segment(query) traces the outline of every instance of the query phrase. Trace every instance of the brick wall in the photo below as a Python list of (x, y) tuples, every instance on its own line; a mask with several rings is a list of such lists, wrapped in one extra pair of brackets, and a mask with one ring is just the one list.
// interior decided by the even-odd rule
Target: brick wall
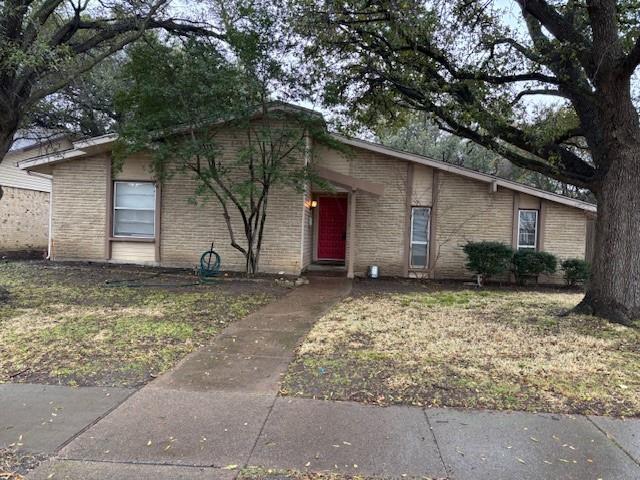
[(438, 189), (439, 189), (435, 229), (436, 237), (431, 247), (436, 249), (435, 274), (436, 278), (466, 278), (471, 275), (465, 268), (466, 258), (462, 248), (468, 241), (497, 241), (510, 245), (512, 240), (513, 206), (513, 192), (500, 187), (496, 193), (490, 193), (488, 184), (446, 172), (439, 172)]
[[(160, 257), (162, 265), (187, 267), (196, 265), (202, 253), (210, 248), (212, 241), (222, 260), (222, 268), (226, 270), (243, 271), (245, 267), (244, 255), (231, 246), (231, 238), (223, 216), (223, 209), (216, 200), (200, 201), (195, 205), (191, 202), (197, 183), (189, 174), (178, 174), (163, 185), (162, 192), (161, 229), (161, 248)], [(293, 190), (281, 187), (270, 194), (259, 266), (261, 271), (297, 274), (301, 268), (301, 229), (303, 196)], [(246, 245), (242, 223), (238, 212), (233, 205), (229, 205), (236, 242), (243, 246)]]
[[(405, 232), (410, 218), (406, 209), (408, 173), (407, 161), (354, 147), (349, 155), (316, 147), (313, 156), (314, 162), (353, 177), (383, 184), (386, 192), (380, 197), (360, 191), (357, 195), (355, 273), (364, 276), (368, 265), (378, 264), (381, 275), (403, 275), (405, 264)], [(440, 171), (438, 178), (439, 193), (434, 238), (431, 247), (436, 249), (434, 270), (436, 278), (469, 278), (462, 246), (469, 241), (491, 240), (512, 244), (514, 193), (502, 187), (492, 194), (487, 183)], [(54, 169), (53, 192), (53, 222), (54, 258), (59, 259), (104, 260), (107, 188), (106, 183), (106, 158), (98, 157), (58, 164)], [(196, 265), (202, 252), (208, 249), (212, 241), (222, 258), (224, 270), (244, 270), (244, 257), (230, 245), (230, 238), (218, 200), (198, 198), (197, 205), (192, 204), (197, 183), (192, 174), (177, 171), (162, 187), (160, 260), (162, 265), (188, 267)], [(314, 229), (308, 220), (314, 215), (303, 205), (310, 197), (290, 187), (279, 186), (270, 193), (260, 266), (260, 271), (296, 274), (311, 261)], [(581, 210), (546, 201), (544, 229), (544, 249), (562, 258), (584, 256), (586, 217)], [(411, 204), (432, 206), (433, 169), (416, 165)], [(218, 146), (228, 158), (233, 158), (243, 141), (244, 133), (230, 129), (218, 136)], [(237, 210), (229, 203), (237, 243), (244, 245), (244, 234)], [(145, 250), (144, 260), (148, 262), (151, 252)], [(122, 256), (129, 260), (131, 253), (127, 250)], [(528, 198), (522, 195), (522, 205), (527, 204)], [(560, 275), (551, 280), (560, 281)]]
[(3, 186), (4, 195), (0, 201), (0, 252), (10, 252), (32, 250), (39, 250), (46, 251), (48, 243), (49, 213), (49, 193)]
[(557, 273), (551, 277), (542, 278), (541, 281), (553, 283), (563, 283), (563, 273), (560, 268), (560, 261), (570, 258), (579, 258), (584, 259), (586, 252), (586, 242), (587, 216), (584, 211), (577, 209), (550, 202), (545, 202), (545, 223), (543, 235), (544, 235), (544, 250), (557, 256), (559, 260)]
[[(53, 234), (55, 259), (105, 260), (105, 235), (107, 215), (107, 160), (103, 156), (57, 164), (54, 169), (53, 192)], [(244, 270), (244, 257), (230, 245), (230, 238), (219, 203), (215, 200), (199, 198), (197, 204), (193, 203), (197, 182), (192, 174), (182, 172), (172, 175), (161, 188), (160, 264), (168, 266), (192, 267), (197, 264), (201, 254), (209, 248), (212, 241), (222, 258), (223, 270)], [(301, 269), (301, 242), (304, 195), (292, 188), (280, 186), (270, 193), (260, 263), (260, 271), (297, 274)], [(142, 247), (118, 242), (113, 248), (113, 261), (135, 261), (135, 248), (146, 248), (141, 254), (140, 263), (150, 261), (152, 244)], [(244, 138), (243, 133), (231, 130), (217, 136), (219, 146), (230, 159), (236, 153)], [(125, 164), (117, 177), (129, 180), (148, 178), (148, 170), (142, 166), (141, 159), (137, 158)], [(242, 223), (235, 207), (229, 205), (237, 243), (245, 245)]]
[[(223, 215), (223, 210), (217, 199), (197, 197), (197, 205), (193, 204), (197, 181), (192, 173), (181, 172), (174, 174), (162, 187), (161, 233), (161, 264), (171, 266), (191, 266), (196, 265), (202, 253), (207, 250), (213, 240), (217, 252), (222, 256), (222, 269), (242, 271), (245, 267), (244, 257), (239, 251), (231, 246), (231, 239)], [(278, 272), (283, 271), (290, 274), (298, 274), (301, 269), (301, 242), (304, 195), (291, 187), (279, 185), (270, 192), (263, 241), (259, 263), (260, 270), (264, 272)], [(234, 158), (245, 137), (243, 131), (228, 129), (216, 136), (217, 145), (224, 153), (224, 158)], [(242, 222), (238, 211), (230, 201), (228, 207), (232, 222), (236, 242), (243, 246), (246, 244)]]
[(53, 170), (52, 200), (53, 204), (52, 227), (52, 257), (57, 260), (105, 260), (106, 203), (107, 199), (107, 158), (102, 156), (85, 159), (56, 164)]

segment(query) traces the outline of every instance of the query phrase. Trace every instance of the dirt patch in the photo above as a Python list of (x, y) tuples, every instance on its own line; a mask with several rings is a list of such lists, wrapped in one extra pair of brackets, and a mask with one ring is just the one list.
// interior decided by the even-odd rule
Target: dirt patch
[(0, 305), (8, 303), (10, 299), (10, 294), (8, 290), (0, 286)]
[(77, 385), (137, 386), (168, 369), (188, 353), (204, 345), (230, 323), (248, 314), (287, 292), (268, 278), (250, 280), (228, 277), (210, 285), (198, 285), (192, 272), (184, 271), (83, 264), (60, 264), (45, 262), (7, 262), (0, 264), (0, 285), (9, 292), (9, 300), (0, 304), (0, 382), (14, 381)]
[[(375, 279), (359, 277), (353, 280), (352, 298), (360, 297), (383, 296), (390, 294), (435, 293), (445, 291), (451, 292), (469, 290), (476, 290), (474, 282), (469, 282), (453, 280), (429, 280), (390, 277)], [(492, 282), (483, 287), (482, 291), (512, 292), (531, 293), (535, 292), (544, 293), (559, 293), (578, 294), (583, 291), (578, 287), (540, 285), (524, 286), (508, 283)]]
[(42, 250), (21, 250), (19, 251), (8, 251), (0, 252), (0, 259), (5, 261), (10, 260), (14, 261), (17, 260), (40, 260), (44, 259), (47, 255), (46, 251)]
[(9, 448), (0, 448), (0, 480), (23, 480), (25, 475), (30, 471), (37, 467), (39, 463), (45, 460), (47, 456), (43, 454), (38, 454), (22, 452), (11, 447)]
[(383, 405), (401, 404), (636, 416), (640, 414), (640, 330), (611, 324), (597, 318), (563, 314), (580, 301), (581, 294), (562, 291), (521, 291), (510, 289), (467, 290), (460, 288), (429, 290), (428, 286), (417, 291), (399, 293), (363, 292), (360, 285), (353, 298), (347, 299), (317, 323), (299, 350), (297, 358), (291, 365), (282, 387), (282, 394), (341, 400), (352, 400)]

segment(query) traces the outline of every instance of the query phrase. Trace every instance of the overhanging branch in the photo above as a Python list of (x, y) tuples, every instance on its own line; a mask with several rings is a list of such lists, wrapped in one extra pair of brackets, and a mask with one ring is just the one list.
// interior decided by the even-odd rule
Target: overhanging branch
[(640, 32), (639, 30), (637, 40), (633, 47), (627, 56), (623, 59), (622, 66), (622, 70), (625, 75), (630, 76), (634, 73), (635, 69), (640, 65)]

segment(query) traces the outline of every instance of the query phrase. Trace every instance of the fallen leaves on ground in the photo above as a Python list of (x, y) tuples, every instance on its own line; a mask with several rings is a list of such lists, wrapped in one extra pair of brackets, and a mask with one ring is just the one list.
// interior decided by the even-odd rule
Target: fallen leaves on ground
[(297, 358), (290, 367), (282, 388), (282, 394), (382, 404), (400, 404), (618, 415), (640, 415), (640, 330), (613, 324), (594, 317), (563, 314), (580, 301), (582, 294), (560, 290), (522, 291), (510, 289), (486, 289), (480, 290), (444, 289), (440, 291), (391, 293), (360, 296), (348, 299), (334, 308), (317, 323), (299, 349)]

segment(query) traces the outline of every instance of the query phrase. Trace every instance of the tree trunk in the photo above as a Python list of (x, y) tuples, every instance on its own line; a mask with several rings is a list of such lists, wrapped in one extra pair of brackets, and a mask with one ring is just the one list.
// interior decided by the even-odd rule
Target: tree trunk
[[(8, 118), (0, 118), (0, 163), (4, 161), (4, 158), (12, 146), (14, 137), (19, 125), (19, 120), (10, 115), (7, 115)], [(0, 184), (0, 201), (4, 193), (1, 185)], [(4, 115), (4, 113), (0, 114), (0, 115)]]
[(640, 318), (640, 138), (622, 148), (608, 150), (609, 169), (601, 183), (597, 193), (598, 207), (595, 245), (591, 279), (587, 286), (586, 296), (575, 311), (601, 316), (617, 323), (628, 325)]

